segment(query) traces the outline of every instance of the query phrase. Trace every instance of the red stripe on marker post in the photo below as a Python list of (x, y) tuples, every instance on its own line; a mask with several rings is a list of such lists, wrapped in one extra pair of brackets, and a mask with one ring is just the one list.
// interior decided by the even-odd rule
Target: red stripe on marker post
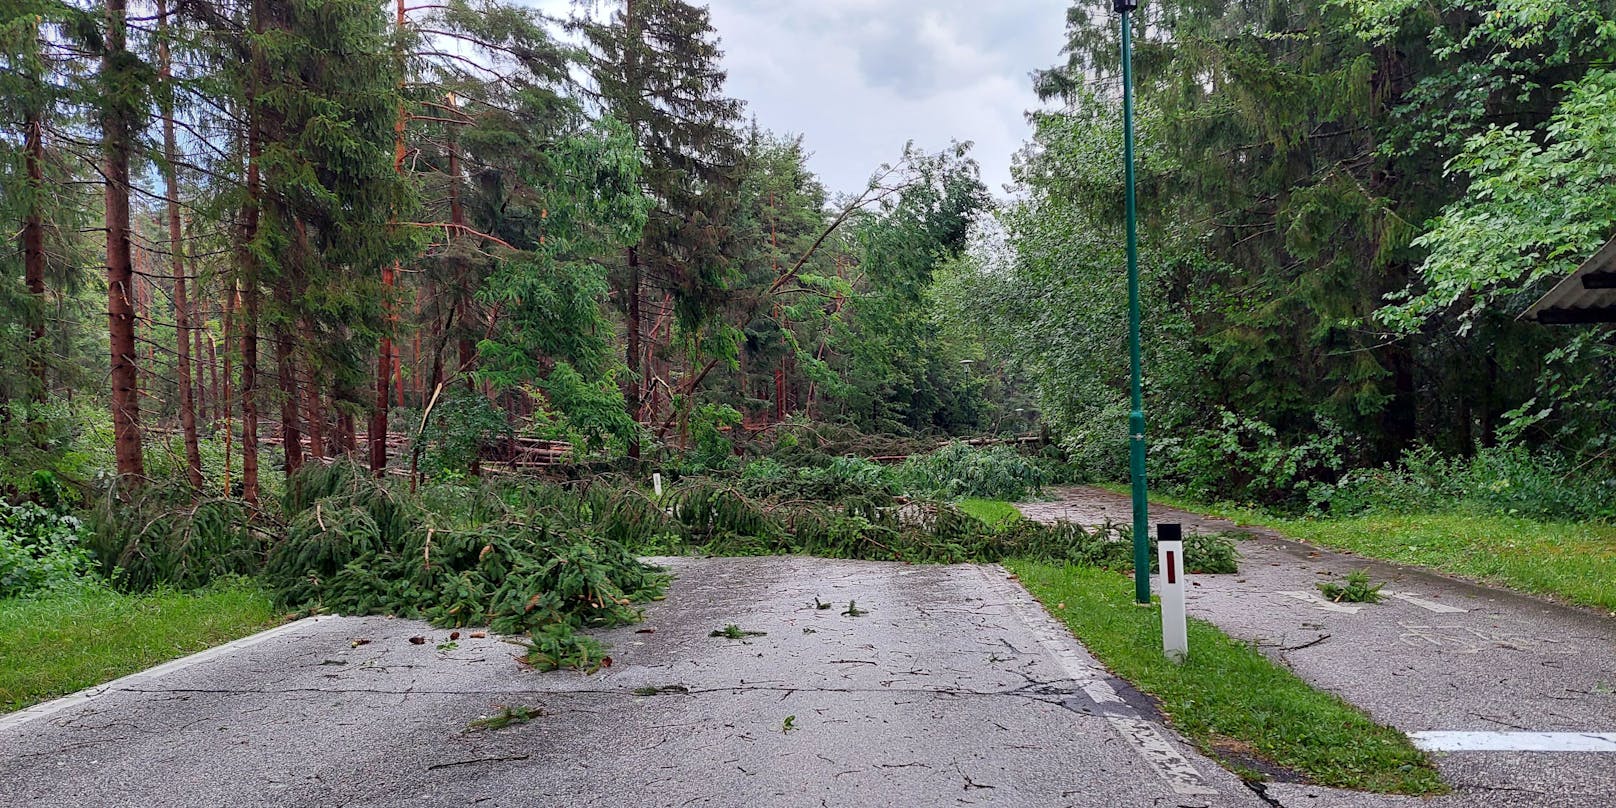
[(1166, 551), (1167, 567), (1166, 565), (1167, 582), (1170, 584), (1177, 584), (1177, 574), (1176, 553), (1170, 550)]

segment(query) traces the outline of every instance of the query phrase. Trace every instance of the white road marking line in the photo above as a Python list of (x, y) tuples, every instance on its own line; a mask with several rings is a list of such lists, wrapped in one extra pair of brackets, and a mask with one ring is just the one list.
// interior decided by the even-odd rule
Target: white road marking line
[(1326, 599), (1315, 593), (1300, 591), (1284, 591), (1277, 593), (1295, 599), (1324, 610), (1346, 614), (1355, 614), (1362, 610), (1360, 606), (1349, 606), (1336, 603)]
[(1121, 735), (1135, 746), (1149, 765), (1166, 781), (1175, 793), (1186, 795), (1210, 795), (1220, 793), (1205, 784), (1196, 770), (1183, 755), (1178, 752), (1157, 729), (1152, 722), (1134, 718), (1112, 717), (1108, 719)]
[[(1098, 705), (1105, 709), (1106, 717), (1125, 741), (1129, 742), (1146, 762), (1178, 795), (1215, 795), (1220, 793), (1204, 781), (1197, 770), (1169, 741), (1157, 724), (1139, 717), (1106, 679), (1107, 673), (1089, 660), (1063, 625), (1018, 584), (1011, 582), (1007, 571), (1002, 566), (981, 567), (989, 587), (1005, 598), (1012, 614), (1033, 632), (1040, 644), (1056, 663)], [(1132, 716), (1117, 716), (1116, 712), (1131, 712)], [(1121, 705), (1121, 710), (1108, 705)]]
[(1575, 752), (1616, 753), (1616, 732), (1594, 733), (1560, 732), (1428, 731), (1410, 733), (1410, 738), (1417, 747), (1429, 751)]
[(302, 619), (184, 657), (93, 687), (0, 717), (0, 733), (89, 702), (103, 695), (155, 680), (164, 676), (262, 643), (281, 636), (306, 630), (322, 620), (331, 620), (333, 616), (316, 616)]
[(1427, 600), (1405, 592), (1398, 592), (1386, 591), (1382, 593), (1429, 611), (1441, 614), (1457, 614), (1468, 613), (1468, 609), (1448, 605)]

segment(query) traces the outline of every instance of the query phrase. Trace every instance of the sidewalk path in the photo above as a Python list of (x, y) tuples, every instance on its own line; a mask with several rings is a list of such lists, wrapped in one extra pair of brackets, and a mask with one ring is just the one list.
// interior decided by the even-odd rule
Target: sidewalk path
[[(929, 567), (798, 558), (664, 560), (678, 575), (667, 600), (650, 606), (644, 623), (606, 633), (615, 664), (596, 675), (528, 672), (512, 659), (521, 650), (496, 638), (459, 637), (409, 620), (331, 618), (147, 678), (119, 682), (94, 698), (0, 726), (0, 806), (624, 806), (758, 806), (1030, 806), (1265, 808), (1269, 803), (1164, 728), (1145, 700), (1105, 672), (998, 566)], [(542, 713), (529, 722), (497, 730), (467, 731), (468, 724), (506, 704)], [(731, 623), (766, 634), (735, 641), (708, 635)], [(853, 600), (864, 616), (843, 615)]]
[[(1616, 806), (1616, 621), (1599, 613), (1421, 571), (1308, 546), (1263, 528), (1238, 528), (1231, 523), (1181, 511), (1151, 507), (1151, 523), (1181, 522), (1187, 531), (1242, 530), (1253, 537), (1239, 544), (1242, 560), (1238, 575), (1195, 576), (1187, 599), (1191, 615), (1210, 621), (1231, 635), (1254, 643), (1316, 686), (1332, 691), (1434, 750), (1443, 774), (1462, 796), (1491, 798), (1491, 804)], [(1020, 505), (1027, 517), (1042, 520), (1064, 519), (1085, 524), (1130, 521), (1129, 498), (1096, 488), (1062, 489), (1058, 501)], [(1391, 596), (1378, 605), (1332, 604), (1319, 597), (1315, 584), (1366, 568)]]

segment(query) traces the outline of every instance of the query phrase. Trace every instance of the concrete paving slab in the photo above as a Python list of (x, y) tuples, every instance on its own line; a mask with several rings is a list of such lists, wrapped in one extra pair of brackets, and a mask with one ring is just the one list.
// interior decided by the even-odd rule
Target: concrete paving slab
[[(613, 665), (595, 676), (527, 671), (514, 659), (522, 649), (466, 631), (449, 647), (449, 632), (402, 619), (338, 618), (124, 686), (0, 732), (0, 806), (377, 806), (410, 805), (563, 806), (1233, 806), (1256, 808), (1270, 804), (1162, 726), (1145, 701), (1097, 665), (1001, 568), (982, 566), (929, 567), (797, 558), (666, 560), (678, 575), (667, 600), (650, 606), (644, 623), (603, 633), (613, 650)], [(470, 722), (505, 705), (538, 712), (532, 721), (498, 730), (469, 731)], [(707, 636), (731, 622), (761, 635), (735, 640)], [(851, 600), (867, 614), (843, 615)]]
[[(1200, 531), (1246, 530), (1253, 538), (1239, 543), (1242, 560), (1238, 575), (1193, 576), (1188, 597), (1189, 614), (1212, 622), (1231, 635), (1253, 642), (1315, 686), (1337, 693), (1382, 722), (1406, 731), (1495, 731), (1605, 733), (1616, 731), (1616, 620), (1595, 612), (1428, 572), (1308, 546), (1266, 529), (1240, 528), (1228, 522), (1168, 508), (1151, 507), (1152, 524), (1175, 522)], [(1434, 755), (1445, 777), (1473, 796), (1486, 795), (1487, 804), (1616, 806), (1616, 753), (1441, 752)], [(1131, 514), (1129, 498), (1099, 489), (1076, 488), (1063, 491), (1058, 501), (1021, 505), (1028, 517), (1046, 520), (1063, 518), (1085, 524), (1126, 523)], [(1363, 569), (1397, 596), (1350, 611), (1295, 594), (1317, 592), (1315, 584)]]

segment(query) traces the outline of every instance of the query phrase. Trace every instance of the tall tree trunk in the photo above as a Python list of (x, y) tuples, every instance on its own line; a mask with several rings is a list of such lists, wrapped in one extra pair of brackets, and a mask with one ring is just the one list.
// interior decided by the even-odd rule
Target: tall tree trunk
[[(370, 471), (377, 476), (383, 475), (387, 462), (387, 439), (389, 399), (389, 384), (393, 367), (393, 346), (391, 336), (394, 320), (391, 298), (398, 266), (397, 262), (383, 269), (382, 278), (387, 311), (383, 334), (379, 342), (376, 381), (376, 400), (371, 415), (367, 437), (370, 451)], [(395, 124), (395, 172), (402, 173), (405, 154), (406, 111), (402, 99), (399, 103)], [(396, 0), (396, 27), (401, 32), (406, 22), (405, 0)], [(400, 66), (400, 87), (402, 91), (404, 58), (401, 51), (398, 55)]]
[[(643, 359), (641, 295), (642, 279), (638, 250), (629, 246), (627, 255), (628, 261), (628, 327), (626, 352), (629, 374), (629, 394), (626, 401), (630, 416), (638, 423), (643, 417), (642, 409), (645, 387), (645, 368)], [(630, 458), (639, 459), (641, 455), (640, 441), (637, 436), (630, 439), (627, 449)]]
[(260, 282), (257, 260), (250, 246), (257, 237), (261, 207), (260, 166), (264, 104), (257, 94), (267, 82), (265, 57), (261, 40), (265, 30), (265, 0), (254, 0), (251, 10), (253, 30), (259, 35), (253, 45), (247, 104), (246, 171), (246, 191), (237, 244), (242, 281), (241, 376), (239, 391), (242, 407), (242, 486), (244, 499), (253, 506), (259, 503), (258, 456), (258, 436), (259, 416), (257, 395)]
[[(116, 92), (109, 92), (102, 113), (106, 221), (111, 404), (117, 472), (131, 485), (139, 485), (144, 473), (140, 418), (134, 306), (132, 296), (135, 292), (130, 235), (130, 160), (133, 147), (134, 125), (132, 104)], [(113, 75), (127, 70), (125, 0), (108, 0), (106, 7), (107, 30), (101, 71), (108, 90), (113, 91), (122, 83)]]
[[(458, 321), (461, 335), (457, 342), (458, 373), (465, 374), (466, 391), (471, 392), (476, 389), (471, 374), (474, 368), (476, 352), (474, 344), (468, 335), (472, 324), (469, 318), (469, 303), (473, 290), (469, 288), (468, 269), (464, 260), (456, 257), (454, 261), (454, 275), (457, 284), (454, 315)], [(462, 235), (466, 220), (460, 189), (461, 179), (461, 169), (456, 129), (452, 124), (447, 132), (450, 217), (452, 226), (451, 243)], [(452, 112), (459, 110), (455, 96), (451, 92), (445, 99)]]
[(222, 485), (222, 495), (228, 497), (234, 495), (231, 484), (232, 462), (232, 441), (233, 437), (232, 420), (234, 411), (231, 404), (233, 391), (232, 370), (232, 359), (229, 348), (234, 330), (234, 316), (239, 296), (239, 286), (233, 281), (226, 294), (222, 312), (222, 339), (225, 345), (222, 357), (221, 420), (224, 437), (224, 465)]
[(291, 334), (284, 325), (277, 325), (274, 330), (277, 374), (281, 397), (280, 416), (285, 470), (288, 475), (295, 474), (301, 467), (304, 459), (298, 413), (300, 405), (296, 366)]
[[(177, 150), (172, 98), (163, 109), (164, 166), (162, 171), (166, 188), (169, 241), (173, 280), (172, 298), (174, 307), (176, 342), (176, 366), (180, 422), (187, 464), (187, 476), (193, 489), (200, 490), (203, 484), (196, 425), (196, 415), (192, 381), (191, 352), (192, 339), (186, 281), (185, 250), (183, 244), (176, 164)], [(167, 39), (169, 26), (167, 0), (158, 0), (159, 28), (158, 54), (160, 80), (173, 92), (170, 55)]]
[(29, 312), (29, 365), (31, 380), (30, 398), (36, 402), (43, 401), (48, 391), (48, 364), (46, 360), (45, 323), (45, 271), (44, 224), (41, 209), (45, 190), (43, 171), (44, 154), (42, 116), (31, 107), (25, 125), (25, 156), (29, 199), (22, 234), (26, 286), (31, 305)]
[(314, 458), (325, 458), (330, 456), (326, 444), (325, 418), (320, 393), (319, 374), (312, 358), (305, 356), (305, 362), (308, 368), (304, 389), (306, 394), (305, 417), (309, 441), (310, 456)]

